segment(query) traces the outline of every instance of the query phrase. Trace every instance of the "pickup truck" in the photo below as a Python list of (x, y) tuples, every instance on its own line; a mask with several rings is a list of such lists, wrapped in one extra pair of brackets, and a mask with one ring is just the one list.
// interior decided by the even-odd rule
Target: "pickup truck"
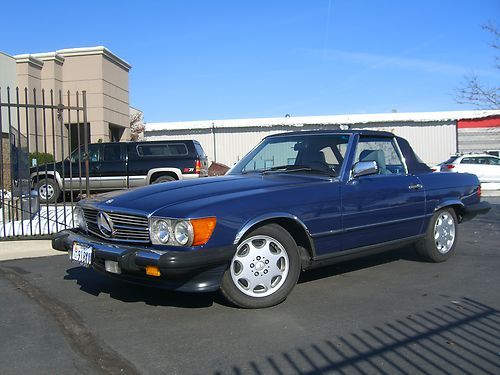
[(77, 229), (59, 232), (51, 243), (54, 249), (66, 251), (72, 261), (125, 281), (189, 292), (220, 291), (234, 305), (246, 308), (268, 307), (282, 302), (292, 291), (302, 271), (412, 244), (424, 260), (442, 263), (456, 252), (459, 239), (459, 224), (489, 210), (491, 205), (481, 200), (481, 188), (478, 178), (471, 174), (435, 173), (417, 157), (407, 141), (391, 133), (362, 130), (283, 133), (267, 137), (234, 166), (225, 176), (155, 185), (127, 191), (96, 196), (79, 202), (75, 214)]
[[(88, 145), (89, 175), (89, 189), (94, 192), (98, 191), (102, 192), (135, 187), (178, 180), (184, 180), (208, 176), (208, 165), (207, 158), (202, 147), (197, 141), (191, 140), (171, 141), (134, 142), (120, 143), (96, 143)], [(83, 145), (72, 152), (64, 161), (30, 168), (32, 184), (38, 193), (40, 203), (53, 203), (58, 200), (63, 191), (71, 192), (86, 191), (85, 166)]]

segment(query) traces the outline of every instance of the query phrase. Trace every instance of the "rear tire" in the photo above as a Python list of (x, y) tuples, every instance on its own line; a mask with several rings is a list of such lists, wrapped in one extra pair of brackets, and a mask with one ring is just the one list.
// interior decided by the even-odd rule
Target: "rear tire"
[(48, 178), (46, 179), (41, 179), (36, 183), (35, 188), (38, 194), (39, 202), (42, 203), (55, 203), (59, 198), (61, 191), (57, 182), (53, 179)]
[(167, 182), (176, 181), (176, 179), (170, 176), (164, 175), (162, 176), (160, 176), (153, 180), (152, 184), (155, 184)]
[(291, 235), (279, 225), (269, 224), (253, 230), (242, 239), (228, 269), (226, 270), (221, 283), (221, 292), (227, 300), (238, 307), (247, 308), (262, 308), (276, 305), (284, 301), (296, 284), (300, 274), (301, 265), (298, 247)]
[(453, 255), (456, 246), (458, 235), (458, 223), (455, 211), (451, 208), (444, 208), (434, 214), (429, 224), (425, 238), (416, 243), (416, 247), (417, 253), (428, 261), (435, 262), (441, 262), (445, 261)]

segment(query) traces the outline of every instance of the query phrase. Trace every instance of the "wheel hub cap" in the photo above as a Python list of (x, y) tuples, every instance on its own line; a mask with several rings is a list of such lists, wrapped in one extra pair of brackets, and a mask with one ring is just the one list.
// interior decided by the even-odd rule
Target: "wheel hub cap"
[(40, 186), (39, 190), (39, 194), (41, 198), (45, 200), (50, 199), (51, 199), (54, 194), (54, 190), (52, 186), (47, 184)]
[(230, 270), (232, 279), (237, 288), (245, 294), (252, 297), (264, 297), (272, 294), (279, 290), (285, 281), (289, 271), (289, 259), (286, 251), (282, 245), (275, 239), (267, 236), (259, 235), (247, 239), (239, 245), (235, 255), (232, 260)]
[(455, 237), (455, 223), (453, 217), (447, 212), (442, 212), (436, 221), (434, 229), (434, 235), (436, 247), (438, 251), (444, 254), (448, 252), (452, 247), (454, 243)]

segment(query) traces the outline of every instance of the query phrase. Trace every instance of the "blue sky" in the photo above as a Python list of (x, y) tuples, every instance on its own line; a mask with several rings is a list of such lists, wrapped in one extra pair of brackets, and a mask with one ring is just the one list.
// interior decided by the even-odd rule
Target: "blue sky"
[(500, 76), (494, 65), (491, 35), (480, 28), (490, 20), (500, 26), (500, 0), (378, 1), (335, 0), (267, 1), (89, 1), (79, 2), (35, 1), (19, 10), (19, 3), (9, 2), (2, 5), (2, 13), (16, 15), (2, 20), (4, 35), (0, 42), (0, 50), (10, 54), (45, 52), (65, 48), (103, 45), (133, 65), (130, 75), (130, 104), (144, 111), (147, 122), (254, 117), (263, 117), (360, 113), (457, 110), (472, 108), (455, 103), (453, 96), (464, 75), (473, 72), (490, 84), (499, 84)]

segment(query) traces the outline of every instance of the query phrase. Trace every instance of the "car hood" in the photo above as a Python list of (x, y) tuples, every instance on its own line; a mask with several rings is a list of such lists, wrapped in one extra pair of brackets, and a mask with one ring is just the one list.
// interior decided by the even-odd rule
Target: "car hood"
[(194, 180), (169, 182), (131, 189), (97, 195), (81, 202), (82, 206), (91, 205), (98, 209), (121, 212), (139, 213), (148, 215), (165, 208), (195, 201), (220, 201), (222, 197), (245, 196), (249, 194), (255, 194), (295, 188), (303, 184), (320, 183), (331, 181), (329, 177), (313, 175), (309, 176), (286, 174), (273, 174), (271, 175), (241, 175), (201, 178)]

